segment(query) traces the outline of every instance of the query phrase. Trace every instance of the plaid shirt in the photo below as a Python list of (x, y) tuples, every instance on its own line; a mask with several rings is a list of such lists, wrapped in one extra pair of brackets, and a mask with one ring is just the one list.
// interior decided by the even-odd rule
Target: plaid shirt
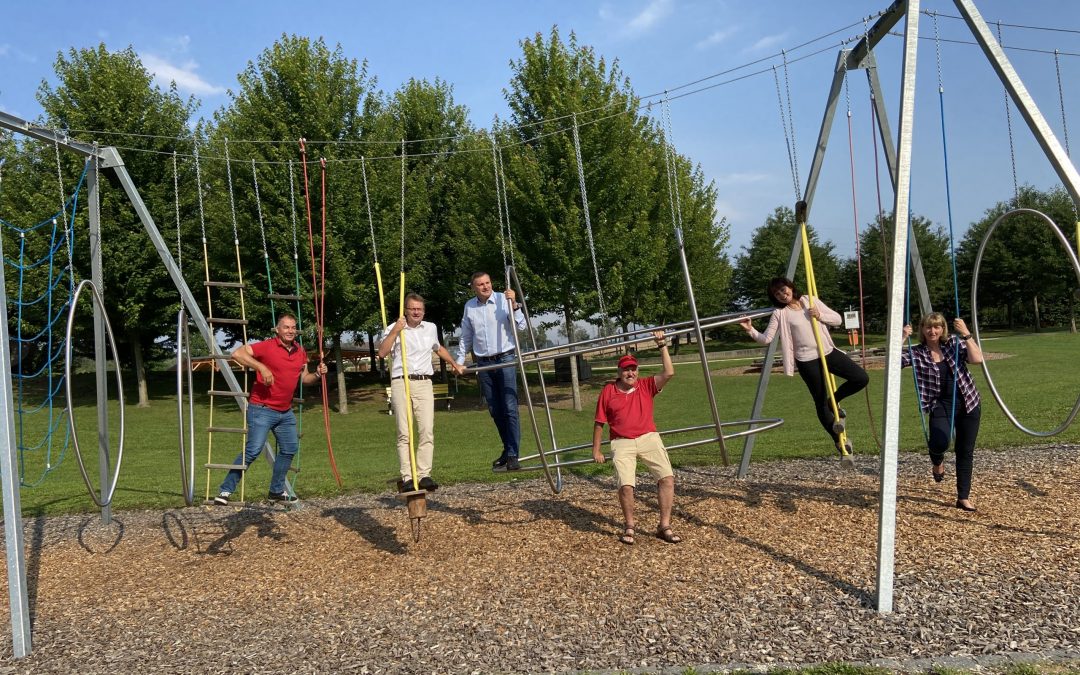
[[(933, 359), (929, 348), (918, 343), (902, 354), (902, 367), (913, 366), (921, 407), (925, 411), (929, 412), (940, 398), (942, 385), (940, 373)], [(965, 406), (965, 411), (969, 413), (980, 405), (980, 397), (966, 363), (968, 359), (968, 350), (965, 343), (952, 335), (941, 348), (944, 359), (955, 378), (957, 390)]]

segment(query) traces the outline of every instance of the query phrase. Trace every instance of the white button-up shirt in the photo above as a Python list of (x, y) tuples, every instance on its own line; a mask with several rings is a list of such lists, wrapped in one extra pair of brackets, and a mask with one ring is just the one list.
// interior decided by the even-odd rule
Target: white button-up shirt
[[(433, 375), (432, 353), (438, 351), (439, 345), (436, 327), (433, 323), (423, 321), (415, 328), (406, 325), (402, 332), (405, 338), (408, 363), (408, 374), (413, 375)], [(395, 339), (391, 352), (392, 362), (391, 377), (403, 377), (400, 339)], [(391, 324), (382, 335), (382, 339), (386, 339), (393, 327)]]
[[(456, 363), (463, 364), (466, 356), (470, 350), (478, 357), (490, 357), (516, 348), (516, 344), (510, 323), (506, 296), (500, 292), (493, 292), (484, 304), (476, 297), (471, 298), (465, 305), (461, 326), (461, 336), (456, 355)], [(527, 327), (523, 312), (519, 309), (513, 314), (518, 329), (523, 330)]]

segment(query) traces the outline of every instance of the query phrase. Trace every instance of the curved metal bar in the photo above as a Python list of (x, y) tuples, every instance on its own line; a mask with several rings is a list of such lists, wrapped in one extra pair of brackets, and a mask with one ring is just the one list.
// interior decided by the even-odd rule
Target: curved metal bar
[[(536, 356), (536, 352), (528, 352), (521, 354), (521, 360), (526, 365), (549, 361), (570, 356), (585, 355), (620, 346), (627, 346), (638, 343), (652, 341), (651, 334), (640, 338), (607, 343), (583, 349), (577, 349), (553, 353), (548, 356)], [(771, 309), (763, 309), (728, 315), (721, 315), (727, 317), (722, 319), (718, 318), (700, 326), (703, 331), (739, 322), (744, 318), (761, 318), (769, 315), (775, 310)], [(694, 327), (687, 327), (670, 332), (663, 327), (644, 329), (649, 332), (656, 330), (664, 330), (667, 336), (685, 334), (695, 331)], [(554, 349), (567, 349), (572, 346), (595, 342), (596, 338), (563, 345), (553, 348), (545, 348), (538, 351), (547, 353)], [(473, 367), (466, 370), (466, 374), (472, 374), (489, 370), (499, 369), (500, 365), (494, 365)], [(525, 314), (528, 322), (529, 315)]]
[[(980, 267), (988, 241), (997, 227), (1011, 216), (1024, 213), (1041, 218), (1050, 228), (1064, 247), (1076, 274), (1078, 285), (1080, 285), (1080, 261), (1074, 252), (1068, 239), (1052, 219), (1038, 210), (1026, 208), (1018, 208), (1004, 213), (993, 222), (984, 235), (978, 250), (973, 271), (971, 296), (972, 322), (976, 341), (981, 344), (979, 327), (977, 297)], [(982, 365), (987, 384), (994, 398), (1005, 415), (1016, 428), (1029, 435), (1037, 437), (1048, 437), (1056, 435), (1067, 429), (1080, 411), (1080, 395), (1077, 399), (1064, 422), (1053, 430), (1045, 432), (1030, 429), (1021, 423), (1007, 406), (994, 383), (987, 362), (984, 358)]]
[[(722, 422), (721, 426), (758, 425), (763, 425), (730, 434), (724, 434), (724, 439), (728, 440), (747, 436), (779, 427), (785, 422), (782, 418), (762, 418), (758, 419)], [(667, 446), (668, 451), (688, 448), (718, 442), (716, 435), (708, 438)], [(550, 467), (561, 468), (596, 463), (592, 458), (584, 458), (575, 460), (561, 460), (547, 464)], [(709, 424), (679, 429), (662, 431), (658, 432), (663, 435), (716, 428), (714, 424)], [(547, 454), (558, 454), (587, 448), (591, 448), (591, 443), (587, 443), (554, 450)], [(521, 466), (521, 471), (532, 471), (541, 470), (540, 466)], [(528, 461), (537, 457), (523, 457), (521, 461)], [(602, 444), (609, 444), (605, 439)]]
[[(177, 398), (179, 451), (183, 496), (187, 506), (194, 505), (194, 473), (195, 469), (194, 458), (194, 402), (191, 369), (190, 334), (188, 328), (186, 310), (182, 307), (178, 314), (177, 339)], [(184, 426), (184, 384), (186, 378), (187, 384), (187, 398), (189, 410), (188, 421), (190, 429), (187, 435), (191, 443), (190, 451), (186, 451), (186, 442)]]
[[(521, 348), (522, 343), (513, 314), (513, 310), (511, 306), (508, 313), (511, 329), (514, 335), (517, 347), (516, 354), (532, 428), (543, 470), (546, 478), (553, 492), (557, 494), (561, 492), (563, 486), (561, 472), (557, 469), (553, 479), (544, 451), (529, 388), (524, 359)], [(512, 281), (520, 302), (521, 308), (526, 320), (527, 329), (530, 337), (534, 335), (530, 316), (528, 312), (524, 294), (521, 290), (520, 281), (513, 266), (507, 265), (506, 270), (507, 279)], [(554, 426), (543, 373), (539, 363), (536, 363), (552, 445), (556, 446)]]
[[(68, 417), (71, 433), (71, 440), (80, 472), (87, 487), (91, 498), (98, 507), (105, 507), (111, 503), (116, 487), (122, 461), (125, 432), (124, 402), (122, 381), (117, 348), (114, 335), (102, 298), (91, 280), (85, 279), (78, 284), (71, 299), (65, 336), (65, 389)], [(81, 292), (86, 287), (91, 288), (91, 297), (101, 311), (103, 320), (115, 362), (115, 371), (119, 402), (119, 431), (116, 467), (108, 491), (107, 497), (104, 496), (106, 486), (102, 486), (103, 499), (99, 499), (88, 476), (79, 444), (73, 409), (72, 383), (72, 332), (77, 305)]]

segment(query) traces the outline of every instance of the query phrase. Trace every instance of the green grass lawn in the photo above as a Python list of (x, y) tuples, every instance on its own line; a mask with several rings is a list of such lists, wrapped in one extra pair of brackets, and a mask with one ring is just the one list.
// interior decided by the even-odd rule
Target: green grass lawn
[[(1045, 431), (1061, 423), (1080, 393), (1080, 336), (1060, 332), (1041, 335), (984, 336), (985, 351), (1012, 355), (989, 363), (996, 383), (1017, 416), (1028, 426)], [(182, 505), (174, 373), (158, 372), (152, 376), (152, 405), (146, 409), (127, 405), (125, 454), (113, 508), (175, 508)], [(330, 413), (333, 446), (345, 491), (386, 491), (386, 481), (396, 477), (395, 420), (387, 415), (382, 384), (351, 384), (349, 414)], [(465, 379), (450, 412), (437, 407), (434, 478), (442, 483), (501, 481), (516, 478), (490, 472), (490, 461), (501, 452), (497, 434), (479, 395), (474, 379)], [(832, 443), (818, 424), (802, 380), (773, 374), (763, 416), (785, 418), (784, 426), (759, 436), (752, 461), (833, 455)], [(25, 514), (51, 514), (94, 510), (70, 449), (40, 484), (20, 491)], [(656, 401), (656, 418), (661, 430), (711, 423), (700, 364), (678, 364), (676, 376)], [(311, 391), (302, 417), (303, 439), (296, 486), (301, 497), (341, 494), (329, 470), (321, 404)], [(601, 371), (582, 388), (583, 411), (571, 411), (568, 386), (549, 384), (549, 394), (554, 402), (553, 423), (560, 448), (591, 440), (592, 416), (599, 387), (612, 374)], [(1053, 439), (1035, 439), (1016, 430), (999, 410), (987, 387), (980, 367), (972, 368), (985, 402), (978, 448), (1001, 448), (1041, 442), (1080, 442), (1080, 424)], [(749, 414), (758, 380), (757, 375), (712, 377), (722, 420), (745, 419)], [(96, 418), (92, 375), (80, 375), (77, 382), (76, 418), (89, 474), (97, 484)], [(903, 370), (902, 450), (924, 452), (924, 440), (910, 370)], [(849, 433), (859, 454), (877, 454), (868, 419), (866, 399), (861, 395), (846, 402)], [(714, 464), (720, 461), (717, 443), (672, 452), (676, 465)], [(196, 395), (197, 468), (206, 462), (208, 409), (206, 395)], [(269, 465), (261, 459), (248, 474), (248, 498), (263, 498), (269, 481)], [(241, 447), (240, 437), (215, 434), (213, 462), (230, 462)], [(884, 370), (871, 369), (870, 406), (880, 428)], [(24, 452), (25, 474), (29, 482), (43, 471), (43, 451)], [(522, 454), (537, 452), (527, 410), (522, 409)], [(41, 419), (26, 419), (25, 426), (29, 444), (40, 442)], [(234, 412), (217, 412), (214, 425), (239, 424), (239, 415)], [(196, 497), (206, 495), (206, 470), (196, 469)], [(729, 461), (737, 463), (742, 451), (741, 439), (728, 443)], [(542, 440), (549, 442), (547, 421), (540, 406), (536, 408)], [(570, 472), (608, 472), (611, 466), (585, 465)], [(110, 412), (111, 435), (116, 436), (118, 409), (114, 400)], [(540, 405), (540, 389), (534, 377), (531, 388), (534, 404)], [(211, 491), (221, 482), (224, 473), (212, 472)], [(206, 381), (196, 381), (196, 391), (206, 391)], [(713, 370), (736, 363), (712, 363)], [(125, 382), (130, 399), (134, 382)]]

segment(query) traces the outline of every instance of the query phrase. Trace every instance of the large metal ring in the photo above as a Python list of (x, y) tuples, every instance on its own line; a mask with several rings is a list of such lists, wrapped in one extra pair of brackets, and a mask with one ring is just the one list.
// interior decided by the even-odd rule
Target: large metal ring
[[(195, 456), (193, 377), (191, 367), (190, 333), (185, 309), (181, 308), (178, 314), (177, 337), (177, 402), (180, 464), (183, 495), (186, 505), (191, 507), (194, 503), (194, 488)], [(190, 450), (185, 448), (184, 389), (185, 378), (187, 383), (188, 423), (189, 429), (187, 434)]]
[[(978, 317), (977, 297), (979, 278), (979, 272), (985, 249), (990, 238), (997, 227), (1011, 216), (1025, 213), (1041, 218), (1049, 227), (1063, 245), (1077, 277), (1078, 286), (1080, 286), (1080, 263), (1067, 238), (1053, 220), (1045, 214), (1035, 209), (1019, 208), (1004, 213), (994, 221), (984, 234), (978, 250), (973, 271), (971, 299), (973, 329), (976, 340), (981, 344)], [(993, 396), (1005, 415), (1016, 428), (1029, 435), (1039, 437), (1049, 437), (1059, 434), (1069, 427), (1080, 410), (1080, 395), (1078, 397), (1065, 421), (1053, 430), (1045, 432), (1033, 430), (1021, 424), (1005, 403), (995, 385), (988, 366), (988, 362), (984, 358), (982, 365), (987, 384)]]
[[(119, 358), (113, 331), (110, 324), (102, 298), (91, 280), (85, 279), (78, 284), (71, 298), (65, 336), (65, 389), (68, 417), (71, 434), (71, 440), (79, 468), (91, 498), (98, 507), (104, 508), (111, 503), (116, 487), (122, 461), (125, 433), (124, 400)], [(79, 444), (73, 409), (72, 382), (72, 332), (77, 305), (81, 292), (86, 287), (90, 288), (93, 301), (101, 311), (101, 315), (115, 362), (115, 371), (119, 402), (119, 428), (117, 457), (115, 470), (106, 496), (102, 499), (98, 498), (86, 470)], [(101, 489), (104, 496), (105, 485)]]

